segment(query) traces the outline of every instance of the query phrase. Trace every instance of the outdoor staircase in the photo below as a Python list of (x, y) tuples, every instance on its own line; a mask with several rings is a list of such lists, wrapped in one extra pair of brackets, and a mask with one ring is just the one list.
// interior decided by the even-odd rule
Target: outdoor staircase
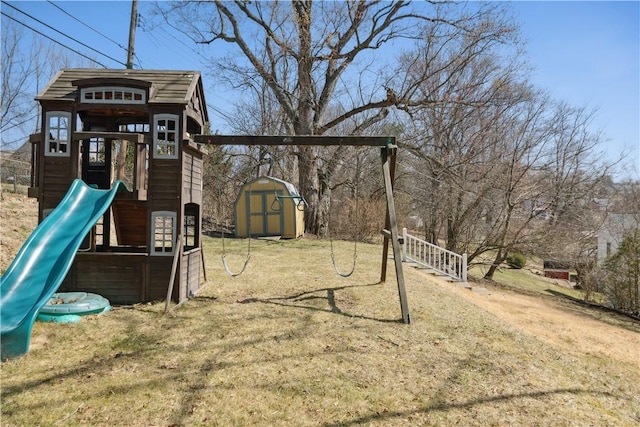
[(402, 247), (403, 262), (411, 262), (433, 272), (433, 274), (447, 278), (453, 281), (467, 283), (467, 254), (461, 255), (438, 246), (408, 234), (407, 229), (403, 227), (403, 249)]
[(460, 286), (480, 294), (488, 294), (487, 288), (482, 287), (472, 286), (467, 280), (467, 254), (458, 254), (408, 234), (407, 229), (403, 227), (403, 239), (402, 258), (403, 262), (410, 263), (430, 274), (440, 277), (448, 281), (457, 283)]

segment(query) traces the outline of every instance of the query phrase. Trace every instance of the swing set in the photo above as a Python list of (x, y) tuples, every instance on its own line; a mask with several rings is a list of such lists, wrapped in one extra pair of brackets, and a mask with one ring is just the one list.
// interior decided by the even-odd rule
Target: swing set
[[(402, 264), (401, 239), (398, 230), (393, 193), (393, 182), (395, 175), (397, 148), (394, 137), (352, 136), (236, 136), (211, 135), (193, 135), (194, 141), (203, 144), (221, 146), (229, 145), (246, 146), (360, 146), (379, 147), (386, 200), (385, 227), (380, 231), (383, 236), (383, 248), (380, 279), (381, 284), (386, 282), (389, 245), (391, 243), (393, 253), (402, 319), (405, 324), (410, 324), (410, 318)], [(249, 234), (247, 251), (244, 263), (240, 271), (235, 273), (228, 267), (224, 242), (224, 231), (222, 236), (223, 246), (222, 262), (225, 271), (233, 277), (240, 275), (247, 267), (251, 254), (251, 237), (249, 224)], [(342, 277), (348, 277), (352, 275), (355, 269), (357, 254), (357, 244), (354, 240), (353, 264), (350, 271), (345, 273), (339, 270), (336, 264), (333, 242), (331, 238), (331, 251), (332, 263), (338, 275)], [(296, 204), (296, 209), (303, 210), (306, 204), (303, 199)], [(281, 198), (296, 196), (282, 196), (278, 197), (276, 192), (276, 198), (271, 204), (277, 203), (281, 206)], [(356, 196), (356, 214), (358, 201)]]

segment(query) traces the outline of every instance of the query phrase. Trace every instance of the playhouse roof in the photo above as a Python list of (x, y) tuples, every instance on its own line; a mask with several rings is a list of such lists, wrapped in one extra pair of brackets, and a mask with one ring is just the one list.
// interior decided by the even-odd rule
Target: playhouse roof
[(151, 70), (113, 69), (89, 69), (76, 68), (72, 69), (62, 69), (52, 78), (47, 87), (39, 93), (35, 99), (39, 101), (76, 101), (77, 84), (90, 82), (96, 85), (103, 81), (105, 85), (115, 81), (122, 83), (137, 83), (151, 88), (148, 103), (187, 104), (196, 90), (203, 91), (200, 71)]

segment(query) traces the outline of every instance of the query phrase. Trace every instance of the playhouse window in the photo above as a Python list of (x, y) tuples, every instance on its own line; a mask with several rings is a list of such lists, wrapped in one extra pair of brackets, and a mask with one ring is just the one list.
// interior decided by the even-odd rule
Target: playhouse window
[(148, 133), (149, 131), (149, 124), (147, 123), (133, 123), (131, 124), (126, 124), (120, 125), (119, 130), (120, 128), (120, 132), (137, 133)]
[(69, 157), (69, 142), (71, 127), (71, 114), (67, 112), (54, 111), (46, 113), (45, 146), (45, 155), (50, 156), (62, 156)]
[(146, 101), (146, 94), (144, 90), (124, 87), (95, 87), (89, 88), (81, 89), (81, 102), (86, 103), (99, 103), (136, 104), (144, 104)]
[(178, 159), (178, 115), (161, 114), (155, 116), (154, 133), (154, 142), (153, 157), (157, 158)]
[(104, 138), (91, 138), (88, 145), (89, 155), (89, 164), (93, 166), (105, 166), (105, 143)]
[(183, 234), (184, 238), (184, 250), (189, 250), (198, 247), (199, 212), (198, 205), (190, 203), (185, 206), (184, 225), (184, 230)]
[(152, 236), (153, 242), (151, 255), (173, 255), (175, 247), (176, 225), (177, 216), (175, 212), (161, 211), (152, 212)]

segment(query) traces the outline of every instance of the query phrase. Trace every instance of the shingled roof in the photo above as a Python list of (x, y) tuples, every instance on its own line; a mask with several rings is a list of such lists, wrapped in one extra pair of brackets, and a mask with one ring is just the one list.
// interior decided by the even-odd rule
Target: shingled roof
[(198, 85), (202, 85), (200, 71), (142, 70), (120, 69), (77, 69), (63, 69), (58, 72), (43, 91), (39, 93), (35, 99), (39, 101), (75, 101), (77, 89), (73, 82), (91, 79), (118, 79), (137, 80), (151, 85), (150, 97), (147, 103), (187, 104), (191, 98)]

